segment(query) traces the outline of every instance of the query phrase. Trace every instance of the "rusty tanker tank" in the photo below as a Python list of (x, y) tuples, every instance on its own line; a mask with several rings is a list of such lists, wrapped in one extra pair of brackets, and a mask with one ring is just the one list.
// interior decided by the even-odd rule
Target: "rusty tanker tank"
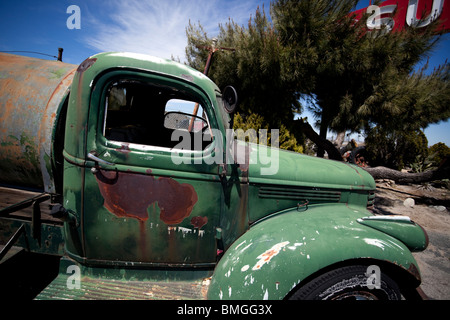
[(60, 112), (64, 99), (68, 94), (70, 85), (77, 66), (57, 61), (51, 61), (8, 54), (0, 52), (0, 183), (10, 185), (55, 192), (55, 179), (61, 178), (54, 175), (52, 169), (57, 161), (61, 161), (56, 155), (61, 153), (54, 149), (62, 146), (64, 128), (57, 127), (63, 116)]

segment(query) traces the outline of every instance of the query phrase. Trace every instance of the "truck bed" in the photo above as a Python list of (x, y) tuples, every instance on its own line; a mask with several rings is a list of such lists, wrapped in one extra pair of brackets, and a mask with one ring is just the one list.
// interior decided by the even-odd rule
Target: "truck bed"
[[(0, 210), (5, 208), (16, 204), (39, 195), (41, 192), (36, 192), (25, 190), (12, 188), (2, 187), (0, 185)], [(41, 221), (44, 223), (61, 224), (61, 220), (54, 218), (50, 215), (51, 210), (50, 205), (50, 200), (46, 200), (40, 204), (41, 214)], [(32, 217), (32, 212), (33, 210), (32, 205), (28, 207), (20, 210), (9, 214), (8, 218), (30, 221)]]
[(0, 186), (0, 260), (16, 255), (15, 249), (10, 247), (15, 246), (19, 248), (26, 249), (25, 251), (53, 255), (62, 256), (64, 251), (64, 241), (62, 231), (63, 221), (51, 216), (51, 204), (52, 196), (46, 193), (40, 192), (36, 192)]

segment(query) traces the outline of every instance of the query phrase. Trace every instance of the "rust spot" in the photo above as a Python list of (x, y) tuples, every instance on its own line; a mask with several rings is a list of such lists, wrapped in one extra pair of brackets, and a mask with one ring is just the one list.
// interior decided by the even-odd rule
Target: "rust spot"
[(246, 173), (248, 171), (249, 167), (249, 160), (251, 152), (251, 148), (249, 147), (248, 143), (242, 144), (240, 144), (235, 140), (232, 146), (233, 158), (235, 162), (235, 163), (239, 164), (240, 170)]
[(420, 282), (421, 280), (421, 276), (419, 271), (415, 265), (414, 263), (411, 263), (407, 271), (412, 275)]
[(100, 191), (104, 199), (104, 205), (110, 212), (119, 217), (129, 217), (144, 221), (148, 220), (148, 214), (147, 210), (150, 205), (157, 202), (160, 209), (160, 218), (166, 225), (174, 225), (180, 223), (189, 216), (198, 199), (197, 194), (192, 185), (184, 183), (180, 183), (171, 178), (161, 177), (156, 179), (154, 176), (112, 171), (99, 170), (96, 174), (96, 178), (99, 185)]
[(255, 267), (255, 269), (260, 269), (264, 264), (269, 262), (273, 256), (274, 256), (279, 252), (273, 249), (265, 252), (260, 256), (259, 255), (259, 259), (260, 259), (258, 263)]
[(54, 127), (55, 116), (59, 106), (60, 100), (56, 98), (65, 92), (71, 81), (72, 71), (77, 66), (64, 63), (0, 53), (0, 179), (2, 183), (13, 184), (36, 188), (47, 188), (51, 183), (52, 176), (44, 162), (44, 156), (50, 154), (52, 140), (50, 129)]
[(195, 229), (196, 228), (201, 229), (203, 226), (207, 224), (208, 220), (208, 218), (206, 217), (196, 216), (191, 219), (191, 225), (193, 225)]
[(116, 151), (127, 154), (130, 152), (131, 152), (131, 151), (128, 144), (122, 144), (120, 148), (115, 149)]
[(85, 71), (97, 61), (97, 58), (89, 58), (85, 60), (78, 66), (77, 71), (81, 73)]
[(139, 240), (141, 250), (142, 254), (142, 258), (145, 259), (147, 258), (146, 255), (148, 251), (147, 248), (147, 242), (145, 228), (145, 221), (143, 221), (139, 220), (140, 239)]
[(274, 245), (273, 247), (267, 250), (263, 253), (257, 257), (258, 261), (252, 269), (253, 270), (259, 270), (265, 264), (269, 263), (272, 258), (277, 255), (278, 255), (281, 250), (288, 244), (289, 244), (289, 241), (285, 241)]

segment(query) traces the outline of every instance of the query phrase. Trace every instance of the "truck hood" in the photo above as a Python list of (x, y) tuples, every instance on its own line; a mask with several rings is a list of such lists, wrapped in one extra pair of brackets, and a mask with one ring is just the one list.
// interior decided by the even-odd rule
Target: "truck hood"
[(250, 165), (246, 167), (241, 165), (243, 171), (248, 170), (249, 182), (257, 184), (273, 184), (289, 186), (300, 186), (318, 188), (333, 188), (358, 190), (374, 190), (376, 187), (375, 182), (371, 175), (363, 169), (354, 165), (342, 162), (314, 157), (280, 149), (272, 148), (263, 145), (253, 144), (249, 144), (249, 161)]

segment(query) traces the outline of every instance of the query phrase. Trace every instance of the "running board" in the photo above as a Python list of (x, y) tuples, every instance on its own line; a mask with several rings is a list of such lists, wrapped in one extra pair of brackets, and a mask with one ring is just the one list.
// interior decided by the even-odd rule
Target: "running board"
[(79, 288), (73, 287), (73, 283), (68, 285), (67, 281), (71, 281), (67, 275), (59, 274), (57, 278), (34, 299), (39, 300), (137, 300), (202, 300), (206, 299), (206, 281), (201, 280), (193, 281), (168, 282), (156, 281), (131, 281), (85, 277), (81, 278), (80, 284)]
[[(151, 271), (139, 270), (140, 275), (148, 275), (144, 277), (138, 276), (138, 278), (133, 276), (125, 278), (125, 273), (131, 272), (131, 270), (121, 270), (123, 273), (112, 271), (111, 269), (93, 268), (85, 267), (75, 263), (69, 258), (63, 257), (60, 262), (60, 270), (58, 276), (44, 289), (36, 296), (35, 300), (205, 300), (210, 281), (206, 274), (190, 279), (174, 279), (170, 280), (153, 277), (151, 275)], [(111, 276), (111, 273), (115, 273), (115, 276)]]

